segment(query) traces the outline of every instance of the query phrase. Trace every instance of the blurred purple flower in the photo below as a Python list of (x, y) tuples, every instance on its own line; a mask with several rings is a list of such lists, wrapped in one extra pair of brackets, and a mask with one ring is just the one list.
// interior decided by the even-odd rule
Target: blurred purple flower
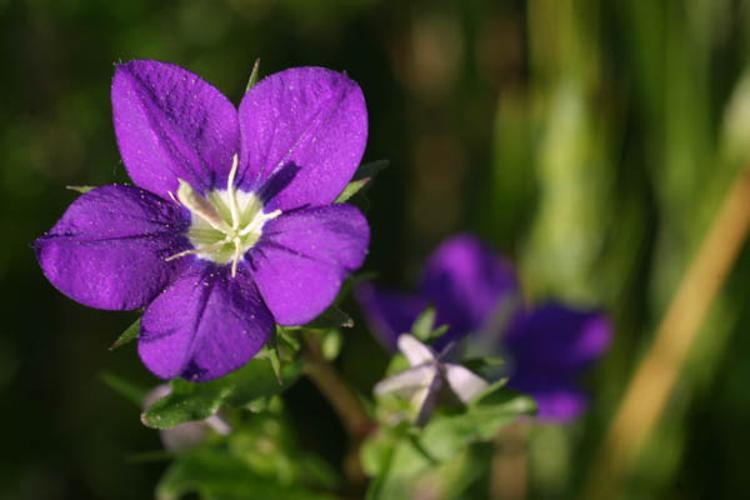
[(465, 338), (488, 355), (501, 351), (509, 356), (509, 387), (532, 395), (537, 401), (539, 418), (551, 421), (570, 421), (585, 409), (587, 398), (575, 383), (579, 375), (605, 352), (611, 339), (611, 326), (606, 316), (598, 312), (579, 310), (556, 303), (549, 303), (534, 307), (526, 307), (522, 303), (518, 281), (512, 266), (470, 235), (460, 235), (449, 239), (439, 246), (427, 261), (418, 294), (408, 295), (378, 290), (368, 284), (357, 288), (357, 296), (372, 327), (381, 342), (393, 351), (400, 334), (410, 331), (412, 323), (427, 305), (434, 305), (437, 315), (436, 324), (450, 324), (450, 330), (435, 341), (433, 348), (439, 351), (447, 345)]
[(367, 111), (360, 87), (342, 73), (315, 67), (294, 68), (267, 77), (246, 93), (238, 109), (214, 87), (185, 69), (169, 64), (146, 60), (117, 65), (111, 91), (115, 132), (122, 159), (135, 186), (111, 185), (94, 189), (75, 200), (58, 223), (35, 243), (36, 256), (48, 280), (63, 293), (84, 305), (107, 310), (129, 310), (145, 307), (138, 349), (141, 359), (152, 372), (163, 378), (182, 377), (198, 381), (210, 380), (241, 367), (262, 348), (277, 322), (284, 325), (306, 324), (324, 310), (334, 299), (346, 274), (363, 264), (370, 233), (364, 216), (353, 206), (331, 204), (353, 176), (364, 151), (367, 135)]

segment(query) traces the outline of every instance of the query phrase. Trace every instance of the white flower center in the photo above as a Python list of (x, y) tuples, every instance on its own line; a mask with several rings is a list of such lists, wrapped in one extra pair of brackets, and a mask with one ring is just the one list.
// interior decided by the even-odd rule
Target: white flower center
[(279, 216), (282, 212), (278, 210), (268, 213), (264, 212), (262, 201), (254, 193), (240, 191), (234, 185), (239, 160), (235, 154), (225, 190), (214, 190), (201, 197), (188, 183), (180, 179), (176, 199), (191, 212), (191, 224), (187, 236), (193, 248), (168, 257), (167, 261), (189, 255), (193, 255), (223, 265), (231, 263), (232, 277), (236, 276), (238, 264), (248, 250), (254, 246), (261, 236), (263, 227), (266, 222)]

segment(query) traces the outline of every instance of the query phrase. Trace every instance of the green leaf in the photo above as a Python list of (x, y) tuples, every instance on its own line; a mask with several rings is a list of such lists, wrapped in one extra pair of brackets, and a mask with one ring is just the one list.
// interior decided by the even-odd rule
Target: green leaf
[(249, 498), (280, 498), (294, 500), (332, 499), (332, 496), (310, 491), (300, 485), (283, 483), (275, 478), (256, 473), (240, 459), (223, 450), (205, 450), (181, 456), (166, 472), (156, 488), (156, 500), (177, 500), (191, 493), (198, 493), (202, 498), (231, 499), (243, 500)]
[(256, 84), (259, 79), (259, 74), (260, 58), (257, 58), (254, 63), (251, 72), (245, 91), (246, 93)]
[(128, 400), (135, 404), (138, 408), (142, 408), (144, 399), (149, 390), (138, 386), (137, 386), (114, 374), (107, 372), (105, 372), (100, 375), (101, 380), (110, 388)]
[(429, 456), (425, 454), (418, 442), (412, 436), (404, 435), (394, 444), (385, 469), (380, 476), (377, 476), (368, 489), (367, 498), (371, 499), (418, 498), (415, 494), (416, 487), (415, 480), (436, 464)]
[(449, 460), (467, 447), (470, 443), (491, 441), (500, 429), (512, 423), (518, 416), (530, 414), (535, 410), (536, 406), (531, 398), (514, 394), (506, 390), (501, 391), (493, 389), (481, 397), (463, 413), (451, 415), (435, 415), (421, 433), (420, 442), (426, 451), (434, 458), (441, 461)]
[(83, 194), (84, 194), (96, 188), (98, 186), (80, 185), (69, 185), (65, 187), (67, 188), (66, 189)]
[(277, 341), (277, 337), (272, 335), (268, 342), (258, 354), (257, 357), (261, 359), (265, 358), (269, 360), (275, 376), (279, 385), (283, 385), (283, 380), (282, 365), (279, 353), (279, 346)]
[(388, 468), (392, 457), (394, 449), (401, 439), (406, 435), (408, 428), (408, 424), (402, 424), (394, 427), (381, 426), (370, 436), (363, 443), (360, 449), (360, 459), (363, 470), (368, 476), (373, 477), (382, 476)]
[(146, 426), (158, 429), (170, 428), (185, 422), (205, 419), (217, 412), (222, 405), (242, 406), (260, 397), (273, 395), (281, 392), (294, 383), (302, 371), (300, 362), (286, 363), (282, 369), (284, 384), (279, 384), (271, 364), (265, 359), (256, 358), (238, 370), (222, 378), (207, 383), (193, 383), (180, 379), (172, 380), (172, 393), (153, 404), (149, 409), (142, 414), (141, 419)]
[(424, 342), (431, 338), (436, 317), (436, 311), (434, 307), (428, 307), (418, 316), (412, 325), (411, 330), (412, 334), (420, 340)]
[(302, 327), (306, 329), (324, 329), (347, 328), (351, 328), (355, 325), (353, 319), (345, 312), (336, 306), (335, 305), (330, 307), (315, 319)]
[(345, 188), (334, 203), (342, 203), (346, 202), (366, 187), (374, 178), (379, 172), (386, 168), (389, 164), (389, 160), (379, 160), (360, 165), (354, 175), (351, 182)]
[(109, 348), (110, 351), (114, 350), (133, 341), (139, 337), (141, 324), (141, 319), (139, 318), (126, 329)]
[(301, 343), (298, 337), (299, 327), (284, 327), (277, 325), (276, 329), (277, 337), (277, 341), (289, 351), (296, 354), (301, 348)]
[(320, 343), (321, 352), (324, 358), (329, 361), (335, 360), (340, 353), (343, 345), (343, 337), (339, 329), (333, 329), (327, 331), (324, 333)]

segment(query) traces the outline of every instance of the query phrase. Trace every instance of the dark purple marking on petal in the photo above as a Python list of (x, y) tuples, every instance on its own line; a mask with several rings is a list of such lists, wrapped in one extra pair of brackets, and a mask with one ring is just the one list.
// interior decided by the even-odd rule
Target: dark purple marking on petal
[(110, 185), (101, 187), (82, 195), (72, 203), (59, 221), (50, 231), (35, 242), (35, 249), (39, 263), (45, 275), (53, 285), (70, 298), (90, 307), (113, 310), (129, 310), (142, 307), (152, 300), (173, 278), (181, 263), (164, 261), (167, 257), (187, 247), (188, 243), (183, 234), (189, 224), (189, 217), (180, 207), (149, 192), (133, 186)]
[(248, 253), (247, 257), (262, 296), (277, 322), (284, 325), (299, 325), (309, 322), (326, 309), (335, 298), (347, 274), (361, 266), (366, 255), (369, 241), (369, 229), (366, 219), (355, 207), (347, 205), (332, 205), (332, 206), (304, 209), (285, 213), (265, 225), (261, 239)]
[(571, 375), (580, 372), (604, 354), (611, 340), (612, 329), (608, 318), (602, 313), (570, 308), (557, 303), (549, 303), (517, 316), (503, 340), (505, 348), (514, 360), (515, 364), (525, 372), (534, 371), (551, 374)]
[(506, 300), (517, 298), (519, 287), (516, 275), (511, 265), (497, 256), (488, 248), (473, 236), (462, 234), (448, 239), (433, 252), (426, 264), (421, 285), (422, 295), (437, 308), (437, 324), (450, 324), (450, 330), (435, 342), (435, 346), (438, 350), (449, 343), (458, 340), (467, 334), (479, 331), (493, 321)]
[(144, 313), (138, 347), (140, 357), (149, 370), (159, 377), (166, 379), (180, 377), (193, 381), (208, 381), (224, 375), (243, 366), (263, 347), (274, 327), (274, 322), (247, 270), (241, 268), (235, 278), (230, 277), (228, 268), (205, 263), (201, 266), (194, 266), (193, 271), (184, 275), (157, 297)]
[[(241, 153), (238, 179), (243, 190), (274, 192), (267, 209), (289, 210), (305, 206), (325, 205), (334, 201), (348, 183), (361, 160), (367, 139), (367, 111), (363, 95), (359, 86), (344, 74), (319, 67), (303, 67), (289, 69), (269, 76), (258, 83), (245, 95), (240, 106)], [(281, 190), (277, 174), (281, 169), (293, 170), (282, 176), (288, 181)], [(271, 178), (277, 185), (272, 189), (264, 187)]]
[(222, 93), (195, 74), (175, 65), (147, 60), (138, 60), (118, 65), (113, 79), (111, 94), (115, 132), (123, 162), (134, 183), (163, 197), (176, 192), (180, 177), (200, 192), (216, 187), (225, 187), (233, 156), (239, 152), (239, 128), (236, 108)]
[(400, 335), (411, 331), (411, 327), (418, 316), (428, 305), (427, 301), (421, 297), (379, 290), (369, 283), (358, 286), (355, 290), (355, 295), (373, 332), (378, 340), (388, 349), (394, 353), (397, 349), (397, 340)]

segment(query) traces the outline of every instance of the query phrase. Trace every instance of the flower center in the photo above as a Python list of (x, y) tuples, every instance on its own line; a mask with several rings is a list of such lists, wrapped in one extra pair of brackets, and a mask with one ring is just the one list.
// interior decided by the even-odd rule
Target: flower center
[(269, 213), (264, 212), (262, 201), (254, 193), (240, 191), (234, 185), (239, 160), (235, 154), (225, 190), (214, 190), (201, 197), (188, 183), (180, 179), (176, 199), (191, 212), (191, 223), (187, 236), (193, 248), (168, 257), (167, 261), (189, 255), (193, 255), (223, 265), (231, 263), (232, 278), (236, 276), (238, 266), (245, 253), (256, 244), (262, 234), (262, 229), (266, 222), (275, 218), (282, 213), (279, 209)]

